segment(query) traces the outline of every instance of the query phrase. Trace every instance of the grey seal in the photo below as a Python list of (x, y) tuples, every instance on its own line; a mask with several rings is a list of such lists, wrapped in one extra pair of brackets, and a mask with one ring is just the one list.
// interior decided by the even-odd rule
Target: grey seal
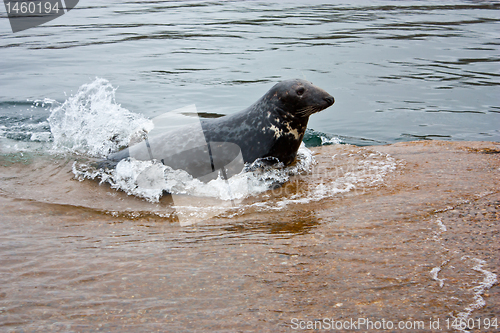
[(242, 163), (251, 163), (259, 159), (281, 162), (286, 166), (294, 162), (305, 133), (310, 116), (329, 107), (334, 104), (334, 98), (324, 90), (307, 81), (299, 79), (292, 79), (277, 83), (263, 96), (248, 108), (239, 112), (218, 118), (201, 120), (201, 129), (189, 125), (148, 139), (140, 143), (108, 156), (106, 160), (100, 162), (98, 166), (102, 168), (113, 168), (120, 160), (130, 157), (140, 160), (157, 160), (172, 168), (185, 170), (194, 177), (201, 177), (217, 170), (225, 171), (225, 167), (239, 157)]

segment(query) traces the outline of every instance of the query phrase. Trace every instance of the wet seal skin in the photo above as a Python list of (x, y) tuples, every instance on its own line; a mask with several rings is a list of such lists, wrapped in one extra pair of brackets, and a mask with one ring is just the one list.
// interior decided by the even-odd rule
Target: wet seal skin
[[(258, 159), (267, 159), (273, 162), (281, 162), (286, 166), (294, 161), (303, 138), (310, 116), (333, 105), (334, 99), (330, 94), (307, 81), (299, 79), (292, 79), (278, 83), (256, 102), (246, 109), (234, 114), (214, 119), (201, 119), (201, 131), (190, 125), (152, 138), (111, 155), (104, 161), (98, 162), (98, 168), (113, 168), (120, 160), (130, 157), (140, 160), (156, 160), (175, 169), (185, 170), (195, 177), (201, 177), (215, 170), (221, 170), (239, 158), (242, 163), (251, 163)], [(238, 173), (241, 169), (232, 171)]]

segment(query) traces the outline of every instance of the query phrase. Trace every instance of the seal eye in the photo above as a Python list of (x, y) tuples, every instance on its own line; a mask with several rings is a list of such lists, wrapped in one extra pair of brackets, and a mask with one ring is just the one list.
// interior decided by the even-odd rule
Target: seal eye
[(303, 87), (301, 87), (296, 90), (296, 94), (299, 96), (303, 95), (305, 91), (305, 88)]

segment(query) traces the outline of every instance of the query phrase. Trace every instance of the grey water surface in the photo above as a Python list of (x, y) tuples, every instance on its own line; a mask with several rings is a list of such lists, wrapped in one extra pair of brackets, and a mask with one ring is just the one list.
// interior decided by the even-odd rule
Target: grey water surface
[(50, 114), (49, 106), (33, 103), (47, 98), (63, 102), (82, 85), (91, 82), (97, 77), (106, 79), (117, 89), (116, 102), (132, 112), (152, 118), (170, 110), (193, 104), (202, 112), (229, 114), (245, 108), (262, 96), (274, 83), (286, 78), (304, 78), (325, 89), (336, 98), (335, 106), (310, 118), (309, 127), (318, 132), (340, 137), (344, 142), (365, 145), (424, 139), (500, 141), (500, 1), (357, 1), (351, 4), (340, 1), (107, 1), (85, 0), (63, 16), (37, 27), (12, 34), (5, 10), (0, 12), (0, 136), (18, 140), (30, 140), (31, 134), (24, 131), (48, 130), (43, 123)]

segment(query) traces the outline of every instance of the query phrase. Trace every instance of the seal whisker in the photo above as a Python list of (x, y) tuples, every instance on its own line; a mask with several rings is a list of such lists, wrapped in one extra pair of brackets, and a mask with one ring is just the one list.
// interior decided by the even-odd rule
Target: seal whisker
[(321, 111), (324, 108), (322, 108), (318, 106), (307, 106), (297, 111), (296, 114), (303, 117), (308, 117), (314, 113)]
[(309, 113), (312, 107), (313, 106), (309, 106), (305, 107), (301, 109), (300, 109), (295, 113), (300, 115), (304, 115), (308, 113)]

